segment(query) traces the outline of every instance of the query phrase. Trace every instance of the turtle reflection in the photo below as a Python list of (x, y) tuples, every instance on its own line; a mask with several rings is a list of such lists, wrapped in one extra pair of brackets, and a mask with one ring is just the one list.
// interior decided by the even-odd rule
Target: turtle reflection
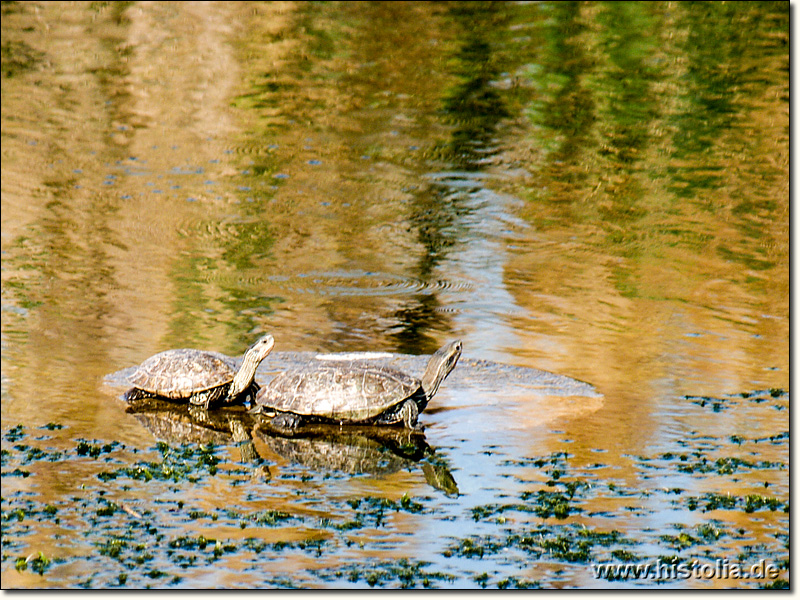
[(254, 428), (254, 436), (263, 443), (270, 452), (294, 463), (316, 471), (385, 476), (405, 469), (410, 470), (419, 465), (428, 484), (448, 495), (459, 495), (458, 487), (444, 459), (430, 447), (421, 431), (377, 426), (351, 426), (342, 428), (336, 425), (322, 424), (308, 425), (299, 430), (289, 433), (285, 429), (274, 426), (266, 419)]
[(208, 411), (199, 406), (180, 404), (156, 398), (140, 398), (130, 403), (126, 408), (126, 412), (134, 415), (136, 419), (158, 439), (171, 444), (192, 444), (238, 445), (242, 462), (255, 464), (258, 468), (254, 475), (269, 477), (269, 469), (262, 462), (253, 444), (251, 434), (255, 419), (245, 409), (238, 407), (222, 410)]
[(171, 444), (196, 444), (237, 445), (241, 454), (241, 461), (254, 466), (253, 478), (268, 479), (270, 474), (253, 441), (253, 435), (273, 455), (317, 471), (384, 476), (406, 469), (420, 468), (428, 484), (448, 495), (459, 495), (458, 487), (445, 460), (430, 447), (421, 431), (375, 426), (352, 426), (344, 428), (323, 424), (309, 425), (290, 433), (272, 426), (268, 420), (250, 413), (242, 407), (233, 407), (210, 411), (198, 406), (176, 403), (156, 398), (143, 398), (130, 403), (125, 411), (132, 415), (158, 439)]

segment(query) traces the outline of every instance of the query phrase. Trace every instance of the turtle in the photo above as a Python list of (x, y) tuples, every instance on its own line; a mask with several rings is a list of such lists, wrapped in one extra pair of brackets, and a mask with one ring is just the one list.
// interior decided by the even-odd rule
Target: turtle
[(270, 335), (265, 335), (252, 345), (245, 353), (237, 372), (234, 359), (216, 352), (191, 349), (173, 349), (156, 354), (142, 363), (127, 380), (134, 386), (124, 394), (124, 399), (128, 402), (144, 398), (158, 397), (183, 401), (206, 408), (217, 403), (231, 404), (242, 402), (248, 397), (253, 400), (259, 387), (255, 380), (255, 373), (258, 366), (274, 347), (274, 338)]
[(424, 410), (442, 382), (454, 368), (462, 352), (461, 340), (456, 340), (444, 346), (431, 356), (421, 380), (391, 367), (348, 363), (343, 363), (297, 369), (281, 373), (258, 392), (253, 413), (267, 415), (274, 413), (270, 423), (279, 430), (293, 430), (305, 423), (312, 422), (347, 424), (402, 425), (410, 429), (417, 429), (418, 415)]

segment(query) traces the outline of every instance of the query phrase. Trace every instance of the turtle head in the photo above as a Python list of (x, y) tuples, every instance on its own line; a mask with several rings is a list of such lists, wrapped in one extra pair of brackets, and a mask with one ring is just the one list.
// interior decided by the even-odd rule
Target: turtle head
[(440, 385), (453, 369), (456, 365), (462, 352), (462, 343), (459, 339), (448, 343), (431, 356), (421, 381), (422, 387), (429, 401), (436, 393)]
[(274, 346), (274, 336), (267, 334), (254, 343), (245, 353), (240, 367), (231, 384), (226, 402), (230, 402), (248, 389), (253, 382), (257, 368), (264, 358), (269, 355)]
[(258, 364), (270, 354), (274, 346), (274, 339), (272, 335), (268, 334), (262, 337), (253, 344), (245, 353), (245, 360), (249, 356), (253, 355), (253, 359)]

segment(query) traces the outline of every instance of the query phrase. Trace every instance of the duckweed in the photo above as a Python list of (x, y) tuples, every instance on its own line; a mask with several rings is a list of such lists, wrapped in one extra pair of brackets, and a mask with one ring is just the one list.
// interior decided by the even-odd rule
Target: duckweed
[(396, 561), (368, 562), (363, 565), (353, 565), (344, 569), (322, 570), (314, 572), (321, 577), (328, 580), (345, 578), (353, 584), (363, 580), (371, 587), (384, 587), (391, 583), (398, 582), (400, 587), (405, 589), (422, 587), (427, 588), (434, 587), (437, 581), (451, 581), (456, 578), (451, 574), (435, 571), (426, 571), (425, 568), (432, 563), (425, 561), (416, 561), (403, 558)]
[(13, 443), (18, 441), (24, 438), (28, 434), (25, 434), (25, 427), (21, 424), (19, 424), (14, 427), (10, 428), (3, 436), (6, 440)]
[(275, 526), (284, 521), (291, 519), (292, 515), (283, 511), (275, 510), (265, 510), (254, 514), (250, 518), (255, 524), (262, 526)]
[(477, 506), (472, 508), (472, 518), (476, 521), (483, 520), (491, 516), (509, 511), (513, 511), (525, 513), (533, 513), (544, 519), (551, 517), (562, 520), (567, 518), (570, 514), (581, 512), (580, 508), (571, 504), (572, 496), (546, 490), (539, 490), (535, 492), (526, 491), (521, 494), (521, 499), (526, 502)]
[(102, 454), (107, 454), (113, 451), (120, 446), (119, 442), (103, 443), (96, 443), (83, 440), (79, 440), (76, 446), (76, 451), (79, 456), (89, 456), (93, 458), (97, 458)]
[(449, 557), (456, 555), (468, 558), (474, 558), (472, 557), (482, 558), (486, 555), (493, 554), (497, 552), (504, 547), (501, 543), (486, 539), (482, 539), (477, 536), (473, 536), (461, 540), (454, 546), (444, 551), (443, 555)]
[[(765, 497), (755, 494), (745, 496), (745, 504), (744, 511), (747, 513), (751, 513), (763, 507), (767, 508), (771, 511), (779, 510), (785, 504), (776, 498), (772, 497)], [(785, 506), (788, 511), (788, 503)]]
[(667, 545), (679, 551), (693, 546), (699, 543), (698, 539), (684, 532), (683, 532), (676, 536), (672, 535), (662, 535), (661, 540), (667, 543)]
[(537, 581), (529, 581), (512, 576), (501, 580), (497, 582), (497, 588), (502, 590), (503, 589), (541, 589), (541, 584)]
[(161, 481), (168, 480), (177, 483), (184, 480), (193, 483), (199, 482), (204, 474), (216, 475), (219, 459), (216, 455), (217, 449), (212, 445), (206, 445), (192, 446), (186, 445), (176, 448), (171, 447), (160, 441), (155, 448), (162, 454), (162, 461), (140, 461), (131, 466), (122, 467), (113, 471), (103, 471), (97, 474), (97, 478), (104, 482), (124, 478), (147, 482), (154, 480)]
[(777, 589), (786, 590), (791, 589), (789, 582), (783, 579), (779, 578), (769, 583), (761, 584), (759, 587), (762, 589)]
[(744, 497), (714, 493), (707, 493), (699, 497), (688, 497), (686, 500), (686, 505), (688, 509), (693, 511), (699, 509), (705, 512), (721, 509), (726, 510), (732, 510), (742, 505), (745, 513), (751, 513), (766, 507), (770, 511), (782, 510), (787, 513), (789, 504), (773, 497), (766, 497), (755, 494), (748, 495)]
[(25, 557), (18, 557), (15, 562), (15, 567), (17, 571), (22, 571), (29, 570), (39, 575), (43, 575), (50, 565), (52, 561), (41, 552)]

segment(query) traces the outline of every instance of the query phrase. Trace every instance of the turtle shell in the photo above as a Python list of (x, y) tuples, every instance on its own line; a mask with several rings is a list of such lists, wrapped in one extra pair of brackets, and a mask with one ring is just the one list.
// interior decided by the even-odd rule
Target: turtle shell
[(256, 399), (258, 405), (274, 409), (279, 412), (289, 412), (301, 415), (319, 417), (341, 422), (357, 422), (369, 420), (416, 393), (421, 387), (420, 380), (392, 368), (369, 366), (333, 365), (307, 369), (301, 369), (281, 373), (259, 392)]
[(159, 396), (174, 399), (184, 399), (204, 390), (212, 389), (231, 382), (236, 374), (235, 361), (220, 353), (190, 349), (178, 349), (161, 352), (143, 362), (128, 379), (135, 387)]

